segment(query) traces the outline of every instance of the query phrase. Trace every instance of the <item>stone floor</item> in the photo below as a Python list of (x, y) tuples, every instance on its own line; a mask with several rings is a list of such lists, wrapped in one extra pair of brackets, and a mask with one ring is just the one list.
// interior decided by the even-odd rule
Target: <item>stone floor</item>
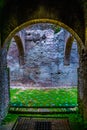
[[(87, 130), (87, 129), (84, 129), (82, 125), (80, 124), (75, 123), (77, 122), (73, 122), (71, 123), (70, 124), (71, 130), (83, 130)], [(14, 124), (14, 122), (13, 122), (9, 123), (10, 124), (0, 126), (0, 130), (11, 130)]]

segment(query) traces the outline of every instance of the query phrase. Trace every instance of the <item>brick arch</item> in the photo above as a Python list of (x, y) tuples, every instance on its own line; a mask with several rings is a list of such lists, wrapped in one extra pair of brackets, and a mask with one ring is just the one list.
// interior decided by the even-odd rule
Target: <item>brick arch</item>
[(14, 37), (16, 44), (18, 48), (19, 54), (19, 63), (20, 65), (24, 64), (24, 50), (22, 41), (20, 36), (16, 35)]

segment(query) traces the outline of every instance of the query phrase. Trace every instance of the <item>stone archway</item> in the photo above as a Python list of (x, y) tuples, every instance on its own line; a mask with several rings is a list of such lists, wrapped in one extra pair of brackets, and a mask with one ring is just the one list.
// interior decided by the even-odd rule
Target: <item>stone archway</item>
[(10, 39), (14, 36), (14, 34), (18, 33), (17, 32), (30, 25), (38, 23), (51, 23), (59, 26), (62, 27), (72, 34), (73, 37), (77, 40), (79, 51), (80, 51), (85, 48), (83, 42), (82, 41), (76, 32), (71, 28), (65, 24), (59, 21), (51, 19), (33, 19), (35, 20), (30, 20), (22, 24), (13, 30), (4, 41), (3, 47), (6, 47), (9, 40)]
[[(32, 24), (39, 23), (52, 23), (60, 26), (64, 28), (69, 31), (72, 35), (77, 41), (78, 45), (79, 53), (84, 49), (84, 46), (80, 38), (77, 34), (78, 33), (76, 33), (69, 27), (63, 23), (60, 22), (55, 20), (47, 19), (34, 19), (36, 20), (32, 20), (25, 23), (14, 29), (5, 40), (4, 45), (3, 43), (3, 48), (5, 48), (5, 50), (8, 45), (7, 44), (10, 38), (11, 39), (14, 35), (15, 34), (22, 29)], [(7, 104), (4, 109), (5, 113), (6, 113), (5, 109), (7, 108)], [(3, 115), (2, 115), (3, 117), (5, 116)], [(4, 71), (4, 68), (3, 69)], [(9, 105), (9, 102), (8, 103)]]

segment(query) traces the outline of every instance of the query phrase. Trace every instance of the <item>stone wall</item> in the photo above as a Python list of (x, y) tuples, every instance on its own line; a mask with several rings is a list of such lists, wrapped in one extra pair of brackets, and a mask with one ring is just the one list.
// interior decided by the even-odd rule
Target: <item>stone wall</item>
[(16, 47), (15, 49), (16, 44), (12, 42), (11, 46), (8, 53), (8, 66), (10, 67), (11, 75), (10, 77), (12, 82), (13, 81), (19, 82), (25, 85), (29, 86), (42, 87), (40, 86), (49, 87), (68, 86), (77, 86), (77, 76), (78, 58), (78, 53), (76, 40), (74, 40), (71, 52), (70, 65), (68, 66), (64, 66), (64, 51), (66, 43), (66, 35), (68, 35), (68, 32), (62, 28), (61, 27), (59, 32), (55, 31), (57, 30), (55, 26), (51, 24), (37, 24), (30, 27), (27, 27), (25, 32), (25, 63), (24, 65), (20, 67), (18, 59), (18, 52)]
[[(52, 1), (51, 5), (50, 2), (50, 0), (38, 1), (32, 0), (34, 1), (29, 1), (25, 2), (25, 0), (20, 1), (10, 0), (9, 1), (8, 3), (7, 1), (0, 5), (0, 15), (2, 18), (0, 21), (0, 30), (2, 38), (2, 42), (1, 40), (0, 42), (3, 47), (4, 41), (8, 47), (7, 42), (11, 37), (12, 39), (13, 34), (11, 32), (16, 28), (16, 31), (20, 30), (19, 26), (27, 21), (35, 19), (40, 19), (46, 17), (44, 18), (51, 19), (55, 19), (59, 21), (61, 21), (67, 25), (71, 28), (77, 33), (84, 43), (84, 46), (85, 44), (87, 49), (87, 29), (86, 31), (87, 23), (87, 3), (85, 0), (77, 1), (79, 0), (71, 1), (66, 0), (64, 1)], [(83, 64), (79, 71), (80, 75), (79, 80), (80, 78), (82, 79), (81, 82), (82, 86), (79, 85), (79, 89), (83, 86), (83, 90), (80, 90), (81, 91), (81, 95), (79, 94), (81, 96), (82, 102), (82, 103), (84, 102), (83, 109), (84, 109), (84, 115), (87, 119), (87, 109), (86, 105), (87, 95), (86, 90), (87, 92), (87, 76), (85, 72), (87, 67), (86, 60), (84, 64), (83, 62), (80, 64)], [(2, 93), (2, 89), (4, 93), (4, 89), (2, 87), (2, 80), (0, 77), (0, 84), (1, 82), (0, 89), (0, 110), (0, 117), (1, 115), (3, 101), (1, 97)], [(0, 71), (5, 70), (5, 69), (0, 67)], [(83, 10), (83, 2), (84, 4), (84, 13)], [(5, 81), (4, 76), (3, 81), (3, 82)], [(84, 100), (83, 102), (83, 96), (84, 94)], [(4, 111), (6, 109), (3, 109), (3, 113)], [(10, 36), (8, 38), (7, 37), (8, 35)], [(84, 18), (84, 14), (85, 12), (85, 16)], [(20, 27), (23, 28), (23, 26)], [(24, 28), (26, 25), (25, 23), (25, 25)], [(15, 35), (15, 30), (14, 33)], [(72, 30), (71, 32), (73, 32)], [(10, 34), (11, 33), (11, 35), (9, 35)], [(6, 37), (7, 39), (6, 41)], [(1, 61), (3, 61), (2, 59)], [(84, 57), (83, 58), (84, 60)], [(85, 78), (82, 78), (83, 77)]]
[(2, 119), (3, 120), (7, 113), (9, 104), (9, 70), (7, 69), (7, 65), (6, 61), (7, 63), (6, 56), (7, 58), (7, 53), (5, 49), (1, 49), (0, 52), (0, 124)]

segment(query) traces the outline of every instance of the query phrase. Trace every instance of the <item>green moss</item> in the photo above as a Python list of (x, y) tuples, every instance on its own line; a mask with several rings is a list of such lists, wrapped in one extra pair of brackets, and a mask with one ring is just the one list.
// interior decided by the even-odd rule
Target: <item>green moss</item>
[[(58, 114), (54, 115), (48, 115), (46, 116), (50, 117), (54, 118), (52, 117), (63, 118), (68, 118), (70, 123), (70, 127), (74, 130), (82, 130), (84, 129), (82, 128), (87, 128), (86, 125), (87, 127), (87, 123), (85, 120), (85, 123), (84, 123), (82, 118), (80, 114), (79, 115), (77, 111), (77, 114), (60, 114), (56, 115)], [(28, 115), (22, 114), (9, 114), (8, 112), (8, 114), (4, 120), (3, 119), (2, 125), (5, 125), (9, 123), (14, 121), (15, 122), (18, 117), (21, 116), (34, 117), (32, 118), (36, 117), (39, 118), (37, 117), (42, 118), (44, 118), (46, 115), (41, 116), (43, 115), (32, 115), (26, 114)]]
[(57, 33), (62, 29), (60, 27), (56, 27), (55, 30), (54, 34), (55, 33)]
[(38, 105), (45, 106), (61, 106), (59, 105), (64, 106), (70, 106), (74, 105), (73, 106), (77, 105), (77, 89), (75, 88), (71, 88), (65, 89), (67, 88), (63, 88), (59, 89), (43, 89), (45, 90), (39, 89), (41, 90), (33, 89), (28, 89), (24, 90), (20, 89), (11, 89), (10, 92), (10, 104), (14, 106), (40, 106)]
[(19, 115), (15, 114), (7, 114), (7, 115), (3, 121), (2, 120), (2, 125), (8, 124), (8, 123), (16, 121), (16, 119), (17, 119)]
[(61, 29), (61, 27), (56, 25), (52, 25), (52, 29), (54, 30), (54, 33), (58, 33)]

